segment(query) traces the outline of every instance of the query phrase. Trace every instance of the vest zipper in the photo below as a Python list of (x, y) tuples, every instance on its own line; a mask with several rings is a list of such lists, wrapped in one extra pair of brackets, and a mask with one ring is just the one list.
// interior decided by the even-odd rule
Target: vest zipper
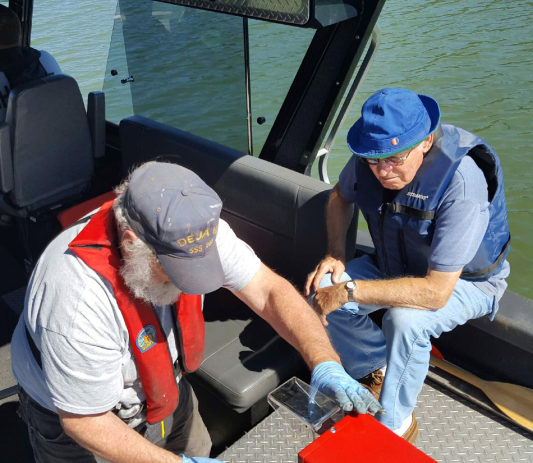
[(383, 203), (380, 212), (379, 228), (380, 230), (380, 239), (383, 259), (385, 267), (385, 272), (387, 276), (390, 276), (390, 271), (388, 259), (385, 246), (384, 233), (384, 227), (385, 215), (386, 211), (389, 206), (389, 203)]
[(407, 255), (405, 243), (404, 233), (402, 229), (400, 229), (399, 232), (399, 247), (400, 255), (402, 263), (403, 275), (407, 274), (408, 263), (407, 260)]

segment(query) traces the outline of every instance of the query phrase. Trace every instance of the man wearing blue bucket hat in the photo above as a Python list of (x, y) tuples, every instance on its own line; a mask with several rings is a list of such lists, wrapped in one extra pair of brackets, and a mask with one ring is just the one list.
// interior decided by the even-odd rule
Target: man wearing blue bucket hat
[[(471, 319), (485, 316), (494, 317), (509, 274), (508, 254), (510, 237), (506, 211), (501, 164), (496, 154), (484, 140), (460, 128), (440, 123), (440, 109), (435, 99), (400, 88), (386, 88), (372, 95), (363, 105), (361, 116), (350, 129), (347, 140), (353, 155), (342, 171), (330, 198), (327, 209), (328, 253), (308, 278), (305, 291), (307, 296), (316, 291), (312, 304), (328, 326), (328, 332), (345, 368), (353, 378), (358, 378), (377, 396), (387, 413), (376, 416), (382, 423), (411, 442), (416, 439), (418, 428), (413, 411), (428, 369), (431, 346), (430, 336), (436, 337)], [(352, 259), (344, 254), (347, 228), (358, 207), (366, 219), (376, 253)], [(381, 328), (372, 321), (368, 314), (386, 307)]]

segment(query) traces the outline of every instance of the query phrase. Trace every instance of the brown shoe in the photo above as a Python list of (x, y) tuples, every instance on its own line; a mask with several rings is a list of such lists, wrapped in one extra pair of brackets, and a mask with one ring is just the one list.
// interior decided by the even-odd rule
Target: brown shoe
[(358, 380), (358, 382), (368, 389), (377, 400), (379, 400), (381, 392), (384, 376), (381, 370), (379, 369), (371, 373)]
[(412, 416), (412, 422), (408, 429), (405, 432), (401, 437), (411, 444), (414, 444), (418, 435), (418, 424), (413, 411)]

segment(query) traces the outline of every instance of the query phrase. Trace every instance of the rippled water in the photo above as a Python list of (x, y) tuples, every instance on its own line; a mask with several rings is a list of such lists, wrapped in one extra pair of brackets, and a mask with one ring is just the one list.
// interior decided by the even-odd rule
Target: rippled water
[[(432, 96), (439, 101), (444, 121), (458, 125), (483, 137), (499, 153), (504, 167), (508, 206), (512, 237), (510, 289), (533, 299), (532, 271), (533, 251), (530, 228), (533, 223), (533, 155), (529, 146), (533, 133), (531, 110), (533, 103), (533, 3), (529, 1), (468, 1), (443, 0), (423, 2), (412, 0), (388, 0), (378, 22), (381, 35), (381, 42), (374, 62), (333, 147), (329, 162), (330, 178), (334, 181), (349, 156), (344, 141), (350, 124), (357, 118), (362, 102), (374, 91), (386, 86), (403, 86)], [(64, 69), (76, 76), (83, 88), (94, 89), (102, 88), (105, 69), (95, 63), (106, 63), (109, 44), (97, 38), (111, 35), (117, 2), (79, 2), (75, 0), (40, 0), (35, 2), (33, 43), (52, 52)], [(266, 43), (253, 45), (254, 64), (264, 62), (265, 67), (274, 62), (280, 82), (294, 73), (294, 64), (279, 59), (289, 55), (294, 41), (289, 40), (273, 49)], [(72, 17), (63, 17), (58, 25), (57, 7), (69, 4), (76, 6)], [(273, 88), (257, 88), (256, 100), (268, 105)], [(93, 4), (98, 4), (98, 13), (107, 8), (105, 21), (93, 19), (96, 9)], [(271, 112), (275, 114), (278, 102), (272, 103)], [(88, 44), (82, 48), (70, 44), (81, 43)], [(260, 26), (267, 32), (270, 24)]]

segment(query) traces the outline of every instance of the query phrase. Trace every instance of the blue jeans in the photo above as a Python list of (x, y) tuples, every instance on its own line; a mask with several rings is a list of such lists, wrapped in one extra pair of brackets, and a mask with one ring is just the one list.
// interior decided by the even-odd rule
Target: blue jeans
[[(380, 400), (387, 413), (375, 417), (390, 429), (397, 429), (412, 412), (428, 371), (431, 346), (430, 336), (438, 337), (444, 332), (448, 332), (472, 319), (491, 314), (494, 306), (494, 298), (487, 295), (471, 283), (460, 279), (457, 283), (448, 303), (438, 310), (425, 310), (396, 307), (388, 309), (383, 317), (381, 330), (368, 315), (383, 307), (353, 303), (349, 303), (328, 315), (328, 333), (345, 369), (353, 378), (358, 379), (386, 365), (387, 369)], [(369, 256), (364, 256), (348, 262), (341, 281), (353, 279), (366, 280), (384, 279), (385, 278)], [(332, 285), (329, 274), (321, 281), (321, 287)]]

